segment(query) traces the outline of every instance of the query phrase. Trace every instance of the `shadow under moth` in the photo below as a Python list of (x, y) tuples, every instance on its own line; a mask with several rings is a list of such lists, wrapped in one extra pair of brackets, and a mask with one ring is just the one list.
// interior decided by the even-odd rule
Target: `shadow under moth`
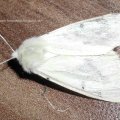
[[(120, 45), (120, 13), (113, 13), (109, 14), (103, 16), (97, 17), (91, 19), (85, 20), (71, 24), (53, 31), (48, 33), (41, 36), (35, 37), (30, 38), (24, 41), (17, 50), (13, 51), (11, 60), (12, 59), (16, 58), (25, 71), (31, 73), (31, 72), (43, 77), (44, 78), (59, 85), (76, 92), (94, 98), (107, 101), (116, 102), (120, 102), (120, 61), (119, 56), (113, 49)], [(1, 36), (4, 40), (7, 43), (3, 37)]]

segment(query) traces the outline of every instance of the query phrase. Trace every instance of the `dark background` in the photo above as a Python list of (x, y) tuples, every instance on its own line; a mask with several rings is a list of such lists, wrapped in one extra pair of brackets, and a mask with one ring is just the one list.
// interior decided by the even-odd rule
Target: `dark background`
[[(82, 96), (83, 95), (78, 95), (49, 82), (37, 76), (24, 73), (22, 69), (14, 59), (7, 64), (0, 65), (0, 120), (120, 120), (120, 105), (116, 103), (113, 103), (96, 100)], [(0, 33), (4, 36), (15, 50), (26, 38), (31, 37), (37, 35), (41, 35), (48, 32), (71, 23), (89, 18), (106, 14), (113, 12), (120, 12), (120, 0), (0, 0)], [(4, 43), (0, 42), (0, 61), (10, 58), (11, 52), (10, 50)], [(53, 109), (45, 98), (45, 97), (56, 107)], [(61, 112), (58, 110), (64, 110), (68, 108), (68, 110)], [(43, 96), (43, 94), (46, 85), (46, 91)]]

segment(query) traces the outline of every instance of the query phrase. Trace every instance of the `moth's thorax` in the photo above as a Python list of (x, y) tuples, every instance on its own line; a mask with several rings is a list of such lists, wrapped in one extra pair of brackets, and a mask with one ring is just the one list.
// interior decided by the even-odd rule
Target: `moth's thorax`
[(22, 66), (24, 70), (28, 72), (32, 72), (34, 68), (38, 68), (37, 67), (42, 65), (47, 59), (54, 56), (54, 54), (48, 52), (46, 48), (47, 48), (47, 45), (43, 43), (46, 43), (44, 42), (38, 38), (37, 39), (36, 37), (37, 41), (33, 38), (29, 38), (31, 39), (27, 40), (21, 44), (21, 45), (12, 55), (12, 57), (17, 59)]

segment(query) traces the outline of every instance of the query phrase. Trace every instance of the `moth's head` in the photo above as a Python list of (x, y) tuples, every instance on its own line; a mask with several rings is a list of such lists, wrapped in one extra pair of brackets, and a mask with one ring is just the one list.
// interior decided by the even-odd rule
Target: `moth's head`
[[(18, 63), (20, 64), (24, 71), (28, 72), (28, 73), (30, 73), (29, 67), (28, 64), (26, 64), (26, 61), (24, 62), (24, 58), (22, 59), (22, 53), (20, 53), (21, 51), (18, 49), (13, 52), (12, 55), (11, 55), (13, 59), (17, 59)], [(28, 61), (27, 63), (29, 63)], [(20, 51), (20, 52), (19, 52)]]
[(12, 56), (13, 59), (17, 59), (17, 60), (20, 64), (20, 60), (19, 49), (18, 49), (14, 51), (11, 56)]
[(14, 58), (18, 59), (18, 54), (17, 50), (12, 53), (12, 58)]

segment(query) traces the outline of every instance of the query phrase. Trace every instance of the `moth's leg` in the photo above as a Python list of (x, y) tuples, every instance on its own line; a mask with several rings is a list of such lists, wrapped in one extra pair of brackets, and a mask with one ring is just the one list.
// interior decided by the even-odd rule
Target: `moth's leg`
[[(44, 84), (43, 93), (40, 95), (44, 96), (47, 91), (47, 86), (45, 85)], [(47, 78), (45, 79), (49, 80), (49, 78)]]
[(44, 85), (43, 91), (41, 95), (44, 96), (47, 91), (47, 87), (48, 86)]

